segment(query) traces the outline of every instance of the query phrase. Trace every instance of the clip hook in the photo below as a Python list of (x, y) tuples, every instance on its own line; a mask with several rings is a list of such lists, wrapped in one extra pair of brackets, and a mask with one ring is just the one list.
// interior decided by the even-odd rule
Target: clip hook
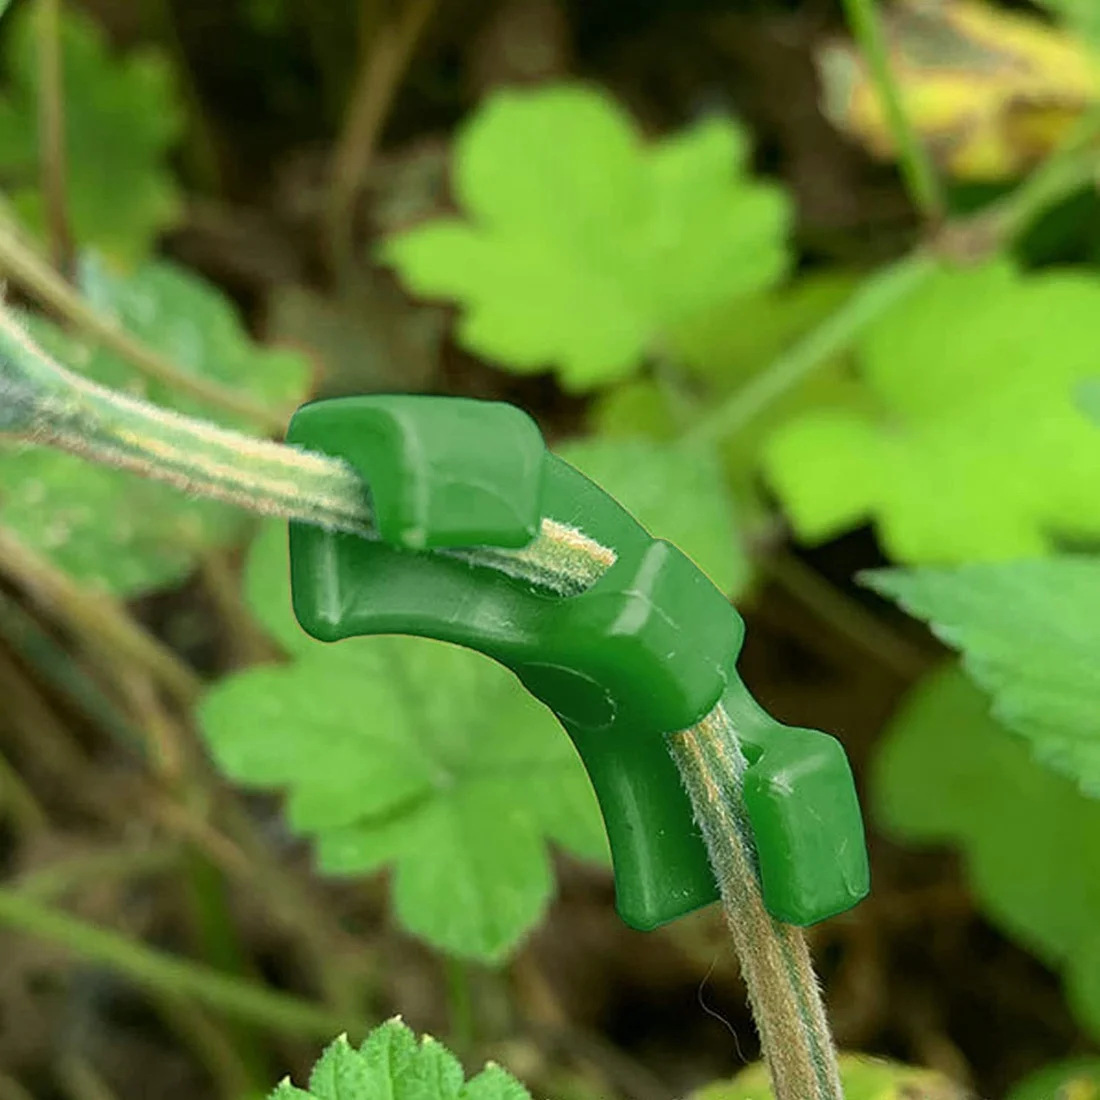
[[(629, 926), (648, 930), (713, 901), (718, 890), (665, 736), (698, 723), (721, 700), (735, 717), (751, 761), (745, 784), (746, 807), (756, 839), (765, 904), (777, 919), (807, 925), (849, 908), (866, 894), (868, 877), (861, 818), (847, 758), (838, 742), (822, 733), (782, 727), (755, 705), (734, 669), (745, 629), (739, 615), (703, 573), (676, 546), (652, 537), (614, 499), (561, 459), (549, 453), (533, 420), (512, 405), (449, 397), (374, 395), (315, 402), (297, 410), (287, 441), (345, 459), (369, 484), (380, 540), (290, 523), (292, 588), (295, 613), (306, 632), (326, 642), (358, 635), (409, 634), (450, 642), (483, 652), (507, 667), (559, 718), (582, 758), (600, 803), (614, 863), (617, 910)], [(429, 550), (480, 545), (519, 548), (531, 542), (544, 515), (576, 527), (615, 552), (615, 561), (591, 586), (575, 596), (555, 596), (516, 578)]]

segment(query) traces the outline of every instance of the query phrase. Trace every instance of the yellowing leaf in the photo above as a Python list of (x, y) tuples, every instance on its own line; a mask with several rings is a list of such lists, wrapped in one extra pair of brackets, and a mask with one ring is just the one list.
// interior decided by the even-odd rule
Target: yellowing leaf
[[(972, 0), (899, 0), (887, 11), (886, 25), (892, 69), (898, 79), (905, 109), (942, 169), (961, 179), (994, 181), (1019, 175), (1048, 153), (1083, 109), (1100, 98), (1100, 61), (1084, 43), (1034, 19)], [(859, 54), (850, 43), (830, 43), (818, 55), (824, 90), (823, 110), (837, 127), (858, 139), (878, 158), (891, 158), (897, 154), (882, 104)]]
[(823, 540), (868, 520), (876, 520), (884, 546), (898, 560), (931, 564), (1041, 556), (1063, 535), (1092, 539), (1100, 534), (1100, 432), (1077, 406), (1079, 382), (1096, 375), (1100, 342), (1100, 279), (1086, 272), (1051, 271), (1025, 276), (1003, 260), (973, 270), (941, 272), (867, 331), (858, 348), (859, 372), (875, 408), (825, 407), (799, 415), (773, 435), (763, 452), (766, 470), (800, 536), (810, 541)]
[(458, 335), (465, 347), (519, 373), (556, 370), (565, 388), (581, 392), (629, 376), (673, 328), (700, 310), (775, 283), (788, 267), (789, 203), (777, 188), (750, 180), (745, 173), (746, 139), (731, 120), (714, 118), (661, 142), (645, 144), (632, 121), (607, 95), (589, 87), (565, 85), (532, 91), (506, 91), (489, 100), (461, 131), (455, 152), (455, 190), (466, 217), (435, 220), (389, 239), (382, 253), (418, 295), (456, 299), (465, 308)]

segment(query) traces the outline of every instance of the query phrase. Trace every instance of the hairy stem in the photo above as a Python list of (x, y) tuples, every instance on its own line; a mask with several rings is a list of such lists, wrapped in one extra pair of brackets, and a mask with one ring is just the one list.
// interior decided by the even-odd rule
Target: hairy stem
[(914, 203), (928, 221), (937, 222), (944, 218), (945, 206), (941, 187), (927, 151), (906, 112), (900, 87), (891, 66), (885, 35), (875, 0), (844, 0), (844, 7), (849, 25), (870, 70), (898, 155), (900, 172)]
[(740, 962), (777, 1100), (843, 1100), (835, 1049), (806, 942), (800, 929), (775, 921), (765, 909), (755, 868), (755, 849), (742, 798), (743, 775), (747, 766), (732, 721), (720, 705), (696, 725), (669, 738), (670, 747), (691, 800), (719, 885), (723, 907)]
[[(99, 463), (129, 470), (173, 484), (187, 493), (219, 499), (264, 515), (287, 518), (374, 538), (368, 489), (351, 467), (339, 460), (252, 437), (178, 414), (109, 390), (65, 369), (36, 347), (11, 316), (0, 311), (0, 397), (8, 401), (7, 409), (0, 406), (0, 427), (33, 443), (51, 445)], [(563, 594), (581, 591), (614, 561), (614, 554), (566, 525), (544, 519), (542, 533), (531, 546), (518, 551), (481, 548), (449, 552), (474, 564), (491, 567)]]
[(11, 889), (0, 886), (0, 924), (57, 943), (86, 959), (112, 968), (143, 987), (175, 995), (186, 995), (227, 1015), (287, 1033), (325, 1039), (349, 1029), (364, 1035), (371, 1023), (347, 1017), (301, 999), (236, 978), (183, 958), (172, 956), (80, 920)]
[(207, 378), (187, 372), (122, 329), (115, 320), (99, 313), (62, 277), (45, 262), (20, 237), (17, 229), (10, 221), (0, 220), (0, 270), (40, 304), (70, 322), (74, 327), (120, 356), (145, 376), (161, 382), (179, 392), (189, 394), (215, 408), (244, 417), (264, 430), (279, 435), (284, 430), (287, 417), (255, 402), (250, 398)]

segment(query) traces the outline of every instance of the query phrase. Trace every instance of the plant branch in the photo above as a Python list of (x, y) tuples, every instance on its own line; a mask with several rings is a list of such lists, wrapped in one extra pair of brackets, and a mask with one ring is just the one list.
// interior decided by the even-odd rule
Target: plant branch
[(16, 768), (9, 763), (1, 750), (0, 752), (0, 820), (10, 818), (11, 823), (26, 834), (40, 834), (47, 828), (48, 822), (47, 814)]
[(892, 70), (887, 42), (875, 0), (843, 0), (848, 23), (870, 70), (899, 159), (899, 168), (909, 194), (917, 208), (928, 221), (935, 224), (941, 221), (946, 211), (941, 187), (928, 153), (906, 112), (900, 87)]
[(55, 269), (67, 276), (72, 266), (74, 247), (69, 225), (67, 195), (67, 162), (64, 95), (64, 77), (61, 44), (61, 0), (38, 0), (36, 12), (37, 22), (39, 90), (38, 101), (41, 187), (45, 205), (50, 244)]
[[(193, 493), (227, 500), (255, 511), (375, 538), (367, 487), (348, 465), (332, 458), (240, 435), (114, 393), (66, 370), (36, 348), (10, 316), (0, 313), (0, 431), (169, 482)], [(744, 762), (733, 721), (719, 706), (692, 728), (669, 739), (712, 857), (775, 1083), (777, 1100), (838, 1100), (840, 1093), (833, 1047), (805, 942), (799, 931), (771, 920), (764, 908), (755, 872), (752, 838), (740, 799)], [(0, 920), (72, 945), (151, 984), (167, 983), (252, 1019), (294, 1019), (301, 1029), (329, 1033), (337, 1029), (335, 1014), (263, 991), (189, 963), (180, 963), (49, 910), (0, 889)], [(867, 324), (918, 287), (938, 268), (934, 248), (922, 249), (869, 280), (839, 312), (773, 364), (693, 433), (695, 439), (714, 439), (744, 426), (855, 338)], [(544, 518), (539, 537), (523, 551), (483, 548), (450, 552), (474, 564), (493, 568), (564, 595), (585, 590), (614, 560), (614, 552), (554, 518)], [(1058, 169), (1057, 180), (1034, 183), (1000, 210), (1004, 233), (1012, 234), (1045, 202), (1095, 162), (1086, 141)], [(140, 643), (115, 620), (114, 645), (131, 651), (188, 700), (198, 691), (192, 673), (178, 669), (143, 638)], [(58, 584), (57, 578), (41, 579), (42, 565), (16, 555), (17, 575), (32, 592)], [(12, 557), (13, 542), (0, 531), (0, 556)], [(65, 593), (77, 606), (84, 593)]]
[(209, 379), (186, 371), (125, 331), (115, 320), (99, 313), (60, 275), (45, 262), (21, 239), (15, 226), (5, 219), (0, 221), (0, 269), (41, 305), (54, 312), (128, 362), (142, 374), (225, 412), (244, 417), (265, 431), (282, 435), (289, 414), (276, 412), (231, 389)]
[(0, 887), (0, 924), (58, 944), (91, 961), (108, 966), (149, 990), (190, 997), (226, 1015), (284, 1032), (323, 1039), (350, 1030), (365, 1035), (371, 1023), (338, 1014), (307, 1001), (230, 976), (183, 958), (172, 956), (80, 920), (11, 889)]
[(740, 963), (777, 1100), (843, 1100), (835, 1049), (805, 938), (800, 929), (775, 921), (765, 909), (755, 868), (755, 848), (742, 797), (743, 778), (747, 765), (732, 720), (720, 705), (696, 725), (667, 739), (685, 784), (719, 884), (723, 907)]
[(363, 53), (341, 135), (333, 155), (325, 222), (326, 241), (333, 272), (339, 277), (347, 275), (352, 267), (355, 202), (365, 177), (384, 122), (416, 45), (435, 7), (436, 0), (406, 0), (403, 9), (397, 17), (383, 24), (371, 38)]
[(804, 338), (796, 343), (708, 415), (699, 420), (683, 437), (686, 444), (713, 443), (728, 439), (744, 428), (782, 396), (792, 390), (823, 364), (850, 346), (863, 330), (895, 304), (916, 291), (939, 267), (935, 258), (922, 249), (896, 262), (865, 280), (844, 304)]
[(136, 624), (123, 607), (110, 597), (86, 591), (72, 578), (32, 552), (10, 532), (0, 526), (0, 567), (33, 599), (48, 610), (59, 611), (84, 634), (110, 646), (154, 673), (158, 681), (185, 705), (193, 704), (202, 692), (201, 680), (174, 652)]
[[(348, 466), (289, 447), (252, 440), (112, 393), (64, 370), (31, 344), (9, 318), (0, 317), (0, 352), (17, 391), (12, 407), (27, 437), (132, 469), (271, 514), (278, 514), (372, 536), (367, 489)], [(818, 1075), (828, 1079), (831, 1055), (819, 1049), (828, 1037), (800, 934), (768, 920), (757, 919), (752, 927), (764, 939), (738, 941), (746, 971), (753, 974), (754, 1003), (767, 1041), (772, 1035), (792, 1050), (785, 1056), (792, 1065), (820, 1064)], [(500, 569), (562, 594), (583, 590), (614, 562), (614, 553), (564, 524), (545, 518), (540, 536), (525, 550), (481, 549), (461, 552), (467, 560)], [(740, 771), (724, 772), (740, 754), (732, 726), (716, 711), (689, 733), (683, 743), (694, 772), (684, 775), (691, 791), (693, 774), (698, 773), (706, 791), (721, 790), (724, 798), (739, 798)], [(731, 924), (737, 928), (762, 905), (750, 861), (730, 862), (722, 874)], [(833, 1094), (819, 1088), (818, 1093), (777, 1092), (778, 1100), (834, 1100)], [(777, 1080), (803, 1081), (805, 1073), (776, 1063)], [(725, 757), (707, 749), (718, 731), (724, 738)], [(695, 794), (693, 798), (701, 820), (715, 807)], [(806, 1031), (795, 1043), (791, 1027)], [(734, 878), (743, 874), (748, 878), (735, 888)], [(7, 537), (0, 529), (0, 556)], [(735, 813), (731, 803), (721, 813)], [(5, 915), (0, 893), (0, 920)], [(797, 994), (800, 1008), (789, 999)]]
[[(287, 518), (370, 537), (375, 536), (367, 488), (352, 468), (340, 460), (264, 440), (259, 440), (119, 394), (65, 369), (36, 346), (10, 315), (0, 312), (0, 430), (33, 443), (51, 445), (87, 459), (162, 480), (192, 494), (219, 499), (263, 515)], [(544, 520), (541, 534), (529, 547), (516, 551), (488, 548), (449, 551), (454, 556), (519, 577), (566, 595), (584, 589), (614, 560), (614, 554), (565, 524)], [(0, 535), (1, 559), (12, 537)], [(91, 597), (76, 590), (72, 598), (86, 603)], [(131, 649), (137, 639), (120, 629)]]

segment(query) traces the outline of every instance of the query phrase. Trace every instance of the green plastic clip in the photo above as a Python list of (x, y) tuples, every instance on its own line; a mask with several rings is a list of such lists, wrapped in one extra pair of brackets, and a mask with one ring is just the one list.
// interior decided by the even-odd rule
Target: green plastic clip
[[(459, 644), (486, 654), (507, 667), (556, 714), (583, 759), (601, 807), (613, 857), (618, 912), (631, 927), (650, 930), (716, 899), (716, 882), (664, 736), (697, 723), (721, 700), (735, 720), (749, 761), (744, 802), (752, 825), (765, 904), (776, 919), (805, 926), (850, 908), (868, 892), (869, 879), (861, 816), (848, 761), (838, 741), (820, 732), (782, 727), (756, 705), (735, 672), (744, 624), (720, 591), (677, 547), (652, 537), (608, 494), (546, 449), (536, 425), (520, 410), (504, 404), (447, 397), (376, 395), (316, 402), (297, 410), (287, 441), (346, 460), (368, 483), (380, 539), (371, 540), (296, 523), (289, 525), (294, 610), (304, 630), (324, 641), (374, 634), (411, 634)], [(522, 547), (532, 540), (544, 515), (573, 526), (616, 552), (615, 562), (584, 592), (567, 598), (430, 549), (478, 546)]]

